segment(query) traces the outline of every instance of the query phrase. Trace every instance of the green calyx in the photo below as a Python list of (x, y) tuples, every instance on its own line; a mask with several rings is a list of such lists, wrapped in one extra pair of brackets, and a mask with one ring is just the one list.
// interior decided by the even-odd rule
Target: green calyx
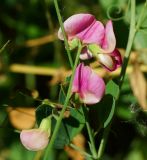
[(49, 116), (43, 119), (42, 120), (40, 124), (39, 129), (44, 130), (42, 131), (47, 131), (50, 137), (51, 131), (51, 120), (52, 116)]
[(68, 42), (69, 44), (70, 50), (72, 50), (78, 47), (79, 43), (79, 39), (77, 38), (75, 38)]
[(89, 44), (88, 46), (88, 50), (95, 56), (99, 53), (100, 49), (100, 47), (96, 44)]

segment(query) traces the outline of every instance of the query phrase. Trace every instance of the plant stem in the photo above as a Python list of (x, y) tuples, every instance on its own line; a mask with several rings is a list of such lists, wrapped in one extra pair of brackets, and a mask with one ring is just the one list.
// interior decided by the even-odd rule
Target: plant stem
[(88, 133), (90, 141), (91, 149), (92, 154), (94, 159), (97, 159), (97, 153), (94, 140), (93, 134), (90, 126), (88, 121), (86, 121), (86, 126)]
[(126, 70), (130, 56), (133, 43), (136, 33), (135, 18), (135, 14), (136, 0), (131, 0), (131, 18), (130, 25), (129, 34), (127, 46), (124, 58), (122, 67), (121, 72), (119, 78), (119, 87), (121, 90), (121, 87), (123, 83), (126, 71)]
[(69, 60), (71, 67), (72, 69), (73, 67), (73, 63), (72, 58), (70, 54), (70, 51), (67, 38), (66, 35), (64, 27), (62, 20), (61, 14), (60, 13), (58, 4), (57, 0), (54, 0), (54, 3), (57, 15), (58, 19), (62, 32), (64, 39), (65, 46)]
[[(119, 85), (120, 91), (119, 89), (119, 94), (120, 96), (120, 92), (122, 84), (123, 84), (126, 71), (128, 63), (129, 60), (132, 47), (136, 32), (135, 19), (135, 14), (136, 0), (131, 0), (131, 19), (129, 33), (128, 41), (126, 50), (124, 58), (122, 67), (121, 72), (119, 78)], [(104, 131), (100, 144), (98, 152), (98, 159), (100, 160), (102, 158), (105, 148), (108, 137), (110, 130), (111, 126), (111, 122), (104, 130)], [(118, 101), (119, 96), (118, 96), (116, 101)]]
[(75, 150), (79, 151), (81, 154), (87, 157), (93, 158), (91, 157), (93, 156), (84, 151), (82, 149), (75, 145), (71, 143), (70, 146), (72, 148)]
[(90, 142), (90, 146), (89, 144), (90, 148), (90, 150), (92, 154), (93, 158), (92, 156), (93, 159), (97, 159), (97, 151), (96, 150), (94, 136), (92, 130), (89, 123), (88, 113), (88, 109), (86, 105), (84, 105), (83, 107), (82, 105), (83, 115), (85, 118), (86, 122), (85, 122), (88, 133), (89, 138)]
[(46, 150), (44, 158), (44, 160), (47, 160), (47, 158), (52, 148), (58, 132), (60, 127), (61, 122), (64, 115), (64, 113), (68, 105), (70, 98), (71, 94), (71, 90), (74, 77), (76, 69), (79, 59), (80, 54), (82, 49), (82, 47), (80, 43), (79, 41), (79, 43), (78, 50), (74, 65), (72, 75), (70, 81), (69, 87), (67, 93), (67, 94), (64, 105), (61, 112), (59, 117), (58, 117), (56, 125), (52, 136), (47, 149)]
[(8, 40), (2, 47), (1, 49), (0, 47), (0, 53), (4, 52), (3, 51), (7, 46), (10, 42), (10, 40)]
[(102, 137), (98, 151), (98, 160), (101, 159), (101, 158), (103, 155), (107, 141), (109, 132), (111, 127), (110, 123), (105, 129)]

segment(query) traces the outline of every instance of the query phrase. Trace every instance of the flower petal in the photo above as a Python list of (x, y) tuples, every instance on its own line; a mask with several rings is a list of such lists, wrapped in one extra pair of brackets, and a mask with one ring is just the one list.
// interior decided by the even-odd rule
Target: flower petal
[(105, 84), (102, 78), (97, 75), (96, 73), (92, 72), (89, 78), (87, 90), (88, 91), (84, 93), (83, 96), (82, 101), (87, 104), (94, 104), (99, 102), (102, 98), (104, 94), (105, 90)]
[(116, 63), (114, 58), (107, 54), (98, 54), (99, 59), (99, 63), (105, 68), (109, 71), (113, 71), (117, 68)]
[(98, 21), (96, 21), (86, 29), (76, 35), (79, 39), (81, 39), (84, 44), (89, 44), (94, 43), (100, 45), (101, 45), (103, 40), (105, 29), (104, 31), (104, 27), (102, 23)]
[(35, 151), (42, 150), (46, 147), (49, 141), (49, 137), (48, 132), (40, 130), (41, 129), (32, 129), (30, 130), (23, 130), (20, 135), (20, 139), (25, 148), (27, 148), (29, 150)]
[[(64, 28), (66, 33), (69, 40), (77, 34), (81, 32), (91, 25), (92, 23), (96, 21), (94, 16), (90, 14), (76, 14), (72, 16), (67, 19), (64, 23)], [(59, 39), (64, 40), (63, 35), (61, 29), (61, 27), (58, 32), (58, 35)]]
[(112, 21), (108, 21), (106, 25), (105, 31), (105, 35), (103, 41), (101, 52), (102, 53), (111, 53), (115, 48), (116, 44), (116, 40), (113, 29)]
[(117, 68), (121, 66), (122, 64), (122, 58), (120, 53), (118, 49), (115, 49), (111, 54), (114, 58), (116, 62)]
[(83, 91), (87, 86), (87, 82), (88, 82), (87, 78), (88, 78), (91, 72), (90, 68), (85, 67), (83, 63), (80, 63), (76, 69), (76, 70), (73, 82), (72, 88), (72, 92), (80, 93), (81, 91), (81, 87)]
[(104, 67), (109, 71), (111, 71), (111, 72), (115, 70), (122, 65), (122, 58), (120, 53), (116, 48), (112, 53), (108, 54), (98, 54), (100, 64)]
[(80, 98), (83, 103), (88, 104), (94, 104), (99, 102), (103, 96), (105, 91), (105, 84), (102, 78), (100, 77), (95, 73), (92, 70), (89, 66), (84, 66), (84, 64), (82, 63), (77, 67), (76, 72), (74, 79), (72, 88), (72, 92), (74, 92), (78, 93)]

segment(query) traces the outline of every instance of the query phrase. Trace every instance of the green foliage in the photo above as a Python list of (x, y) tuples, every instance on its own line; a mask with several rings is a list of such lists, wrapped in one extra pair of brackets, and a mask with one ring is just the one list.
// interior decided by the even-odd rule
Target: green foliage
[[(71, 114), (69, 118), (64, 118), (62, 121), (61, 126), (60, 128), (54, 144), (54, 148), (58, 148), (59, 149), (64, 148), (64, 146), (69, 144), (74, 137), (81, 131), (85, 124), (85, 120), (83, 116), (83, 111), (82, 113), (81, 107), (78, 109), (72, 109), (71, 107), (70, 111), (70, 115)], [(53, 125), (52, 126), (54, 131), (54, 128), (56, 121), (55, 118), (53, 121)]]
[[(64, 146), (69, 144), (74, 137), (81, 131), (85, 124), (85, 119), (83, 115), (83, 111), (81, 107), (77, 108), (68, 107), (67, 111), (65, 113), (67, 112), (67, 117), (63, 118), (59, 131), (55, 140), (54, 147), (54, 148), (59, 149), (65, 148), (64, 147)], [(42, 119), (50, 115), (52, 115), (52, 121), (51, 132), (55, 131), (54, 130), (55, 124), (56, 126), (56, 120), (57, 122), (59, 113), (61, 110), (62, 105), (58, 104), (54, 104), (54, 107), (48, 104), (42, 104), (38, 106), (36, 110), (36, 117), (38, 125), (39, 125)], [(65, 99), (65, 95), (63, 95), (63, 92), (60, 92), (60, 97), (62, 97), (62, 99), (60, 98), (61, 101)]]
[(107, 83), (106, 88), (106, 94), (109, 94), (112, 95), (116, 100), (117, 98), (119, 95), (118, 96), (119, 92), (119, 86), (112, 80), (111, 80)]
[(26, 160), (32, 160), (35, 154), (34, 152), (31, 152), (25, 149), (19, 142), (15, 142), (11, 147), (10, 157), (9, 160), (21, 160), (19, 159), (24, 160), (28, 159)]

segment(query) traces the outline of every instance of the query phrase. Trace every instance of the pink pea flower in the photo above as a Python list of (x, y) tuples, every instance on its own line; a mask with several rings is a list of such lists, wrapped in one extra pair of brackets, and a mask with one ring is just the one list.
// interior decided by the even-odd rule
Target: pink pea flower
[(105, 84), (102, 78), (101, 78), (94, 72), (92, 70), (89, 66), (84, 66), (83, 62), (82, 64), (81, 62), (76, 69), (75, 76), (73, 81), (72, 90), (73, 93), (78, 93), (81, 101), (86, 104), (94, 104), (99, 102), (102, 98), (104, 94), (105, 90)]
[(49, 139), (49, 135), (47, 131), (44, 131), (40, 129), (31, 129), (29, 130), (23, 130), (20, 135), (20, 139), (25, 148), (29, 149), (27, 150), (35, 151), (42, 150), (48, 145)]
[(48, 144), (51, 132), (51, 116), (49, 116), (43, 119), (42, 120), (38, 129), (32, 129), (26, 130), (22, 130), (20, 134), (20, 139), (24, 147), (29, 150), (34, 151), (43, 150)]
[[(64, 23), (64, 26), (65, 30), (68, 40), (69, 44), (76, 38), (80, 40), (85, 47), (84, 47), (80, 56), (80, 58), (84, 60), (93, 57), (92, 51), (88, 49), (88, 46), (91, 44), (96, 44), (98, 47), (97, 54), (106, 54), (108, 58), (102, 58), (102, 55), (100, 58), (100, 63), (103, 64), (104, 67), (110, 71), (112, 71), (114, 70), (122, 64), (122, 61), (121, 56), (119, 52), (115, 47), (116, 47), (116, 40), (113, 29), (112, 21), (110, 19), (107, 23), (105, 27), (104, 26), (101, 22), (96, 20), (94, 16), (90, 14), (75, 14), (67, 19)], [(58, 34), (59, 39), (64, 40), (62, 32), (60, 27)], [(107, 62), (107, 59), (112, 59), (111, 64), (109, 64), (110, 61), (108, 60)], [(105, 59), (104, 64), (102, 59)], [(112, 66), (110, 69), (109, 66)]]

